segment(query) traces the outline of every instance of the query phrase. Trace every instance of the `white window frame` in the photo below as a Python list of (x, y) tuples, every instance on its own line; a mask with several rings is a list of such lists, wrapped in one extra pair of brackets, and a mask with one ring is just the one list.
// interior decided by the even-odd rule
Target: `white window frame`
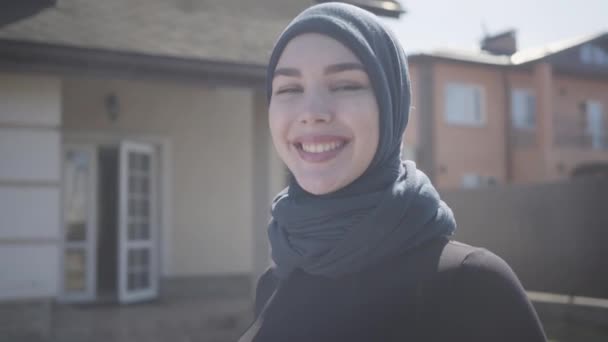
[[(486, 111), (485, 88), (482, 86), (477, 84), (461, 82), (450, 82), (445, 85), (444, 92), (444, 116), (445, 122), (451, 125), (468, 126), (478, 127), (486, 125)], [(466, 109), (460, 108), (460, 105), (466, 106), (465, 101), (461, 99), (462, 103), (451, 103), (450, 98), (450, 94), (454, 91), (469, 91), (478, 92), (479, 96), (479, 101), (478, 105), (479, 111), (479, 115), (477, 119), (475, 113), (465, 113)], [(456, 110), (460, 110), (462, 112), (455, 113)]]
[[(511, 127), (518, 130), (535, 130), (537, 122), (537, 105), (536, 96), (533, 90), (528, 88), (514, 88), (511, 92)], [(522, 113), (518, 112), (520, 107), (517, 104), (517, 99), (524, 99), (523, 108), (526, 111)], [(529, 105), (530, 98), (533, 98), (534, 103), (533, 107)], [(533, 123), (530, 123), (530, 115), (533, 119)]]

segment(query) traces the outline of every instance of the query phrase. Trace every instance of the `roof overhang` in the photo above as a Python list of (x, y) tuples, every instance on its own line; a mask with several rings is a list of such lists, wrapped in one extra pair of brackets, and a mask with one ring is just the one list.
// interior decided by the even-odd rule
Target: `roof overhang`
[(212, 80), (230, 83), (237, 83), (260, 84), (265, 78), (266, 65), (245, 64), (230, 62), (183, 58), (168, 56), (157, 56), (135, 53), (75, 47), (0, 39), (0, 70), (32, 72), (47, 72), (63, 74), (113, 76), (131, 78), (163, 78), (197, 80)]
[(4, 0), (0, 6), (0, 27), (34, 15), (43, 10), (44, 9), (54, 6), (57, 0)]

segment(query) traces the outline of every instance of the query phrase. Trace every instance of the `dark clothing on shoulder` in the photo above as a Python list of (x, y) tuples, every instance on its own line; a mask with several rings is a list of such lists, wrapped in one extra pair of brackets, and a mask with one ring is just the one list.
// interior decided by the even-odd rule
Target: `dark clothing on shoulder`
[(279, 282), (270, 269), (260, 277), (256, 293), (256, 320), (242, 338), (240, 342), (355, 341), (375, 342), (380, 341), (546, 341), (544, 333), (536, 313), (516, 275), (503, 260), (491, 252), (442, 238), (437, 238), (406, 253), (360, 272), (335, 279), (311, 275), (297, 269), (286, 279)]

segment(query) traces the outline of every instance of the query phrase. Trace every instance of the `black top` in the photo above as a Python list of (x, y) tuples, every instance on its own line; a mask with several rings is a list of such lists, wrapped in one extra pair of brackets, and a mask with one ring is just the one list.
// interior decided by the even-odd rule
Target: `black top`
[(297, 270), (280, 283), (270, 269), (261, 276), (256, 292), (256, 320), (239, 341), (243, 342), (350, 341), (511, 341), (546, 341), (545, 336), (537, 315), (516, 275), (502, 259), (487, 250), (440, 238), (358, 273), (334, 279), (312, 275)]

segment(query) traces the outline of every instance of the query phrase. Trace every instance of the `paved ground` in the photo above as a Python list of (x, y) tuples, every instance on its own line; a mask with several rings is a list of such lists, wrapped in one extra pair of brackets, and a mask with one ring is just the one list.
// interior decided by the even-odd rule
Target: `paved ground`
[[(161, 300), (150, 303), (122, 306), (112, 304), (100, 305), (49, 305), (45, 312), (30, 309), (30, 313), (12, 316), (13, 322), (28, 320), (36, 332), (27, 333), (10, 329), (13, 324), (4, 316), (4, 324), (0, 324), (0, 341), (5, 342), (186, 342), (234, 342), (251, 321), (249, 300), (218, 299), (187, 299), (183, 298), (165, 302)], [(608, 342), (608, 309), (540, 303), (534, 303), (550, 340), (556, 342)], [(41, 319), (41, 315), (51, 315), (49, 320)]]
[(102, 305), (51, 305), (51, 319), (46, 329), (38, 327), (37, 331), (28, 333), (8, 329), (0, 330), (0, 341), (5, 342), (142, 342), (219, 342), (236, 341), (241, 332), (250, 324), (249, 301), (243, 300), (201, 300), (192, 299), (175, 301), (168, 303), (160, 301), (126, 306), (120, 306), (112, 304)]
[(580, 306), (573, 306), (560, 304), (534, 303), (536, 309), (542, 322), (545, 330), (550, 341), (558, 342), (608, 342), (608, 309)]

